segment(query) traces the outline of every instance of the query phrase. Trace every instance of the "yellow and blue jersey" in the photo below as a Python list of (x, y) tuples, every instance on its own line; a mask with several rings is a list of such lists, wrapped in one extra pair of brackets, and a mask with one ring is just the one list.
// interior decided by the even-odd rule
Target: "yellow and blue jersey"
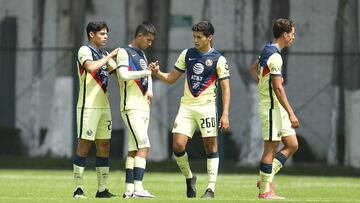
[(280, 48), (274, 44), (268, 42), (265, 46), (259, 58), (258, 77), (259, 78), (258, 89), (260, 102), (259, 103), (261, 108), (272, 109), (279, 108), (280, 104), (273, 90), (271, 76), (278, 76), (282, 77), (282, 66), (283, 62), (280, 53)]
[(93, 73), (88, 72), (83, 66), (86, 61), (93, 61), (98, 60), (102, 58), (107, 55), (107, 52), (101, 49), (96, 49), (89, 44), (81, 47), (78, 52), (78, 58), (77, 65), (78, 69), (79, 85), (79, 93), (77, 105), (77, 108), (110, 108), (108, 97), (108, 90), (107, 92), (108, 84), (108, 79), (109, 73), (108, 64), (105, 64), (102, 68), (97, 71)]
[(219, 52), (213, 48), (207, 53), (201, 53), (195, 48), (191, 48), (182, 51), (175, 65), (175, 69), (186, 74), (185, 84), (184, 89), (184, 94), (181, 100), (181, 104), (201, 105), (203, 104), (214, 103), (216, 99), (217, 89), (217, 81), (219, 80), (230, 79), (230, 74), (226, 59)]
[[(120, 110), (123, 111), (130, 109), (136, 109), (140, 110), (151, 111), (147, 99), (146, 93), (148, 90), (148, 77), (143, 77), (136, 79), (127, 81), (119, 79), (120, 93)], [(130, 45), (120, 49), (117, 55), (117, 65), (119, 69), (125, 68), (128, 71), (141, 71), (147, 69), (148, 65), (148, 62), (146, 58), (145, 53), (140, 49), (134, 47)]]

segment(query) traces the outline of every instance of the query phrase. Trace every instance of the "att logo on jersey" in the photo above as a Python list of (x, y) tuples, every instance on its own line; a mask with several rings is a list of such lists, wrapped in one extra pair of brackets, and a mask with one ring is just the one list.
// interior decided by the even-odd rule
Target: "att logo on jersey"
[(199, 75), (200, 74), (204, 71), (204, 65), (200, 63), (196, 63), (193, 67), (194, 73)]

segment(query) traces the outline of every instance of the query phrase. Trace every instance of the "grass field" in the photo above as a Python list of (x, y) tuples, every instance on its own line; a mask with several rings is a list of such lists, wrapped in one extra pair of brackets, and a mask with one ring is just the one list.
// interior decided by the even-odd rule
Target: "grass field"
[[(68, 170), (28, 170), (0, 169), (0, 202), (78, 202), (168, 202), (172, 203), (179, 202), (207, 202), (201, 198), (189, 199), (185, 198), (185, 187), (184, 180), (180, 173), (156, 172), (149, 172), (145, 174), (145, 178), (144, 187), (156, 195), (156, 199), (123, 199), (119, 197), (108, 199), (95, 199), (94, 197), (96, 190), (96, 175), (94, 170), (86, 170), (85, 175), (84, 186), (87, 199), (72, 199), (72, 193), (74, 188), (73, 183), (72, 171)], [(348, 177), (330, 177), (287, 175), (279, 175), (276, 179), (278, 194), (288, 198), (283, 202), (360, 202), (360, 178)], [(258, 175), (230, 174), (219, 174), (215, 195), (215, 199), (210, 202), (265, 202), (257, 200), (256, 196), (258, 191), (255, 186)], [(116, 194), (122, 194), (124, 187), (124, 172), (119, 170), (111, 171), (109, 182), (110, 191)], [(197, 174), (198, 178), (197, 187), (199, 197), (205, 191), (207, 177), (206, 174)]]

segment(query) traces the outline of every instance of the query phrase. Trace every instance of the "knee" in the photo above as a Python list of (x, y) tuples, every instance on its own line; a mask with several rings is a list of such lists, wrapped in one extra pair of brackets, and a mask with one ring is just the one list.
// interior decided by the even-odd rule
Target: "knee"
[(184, 151), (185, 149), (185, 145), (183, 143), (177, 142), (173, 142), (172, 146), (173, 150), (173, 151), (178, 153)]
[(291, 154), (294, 154), (298, 149), (298, 143), (294, 143), (288, 146), (288, 147), (291, 152)]

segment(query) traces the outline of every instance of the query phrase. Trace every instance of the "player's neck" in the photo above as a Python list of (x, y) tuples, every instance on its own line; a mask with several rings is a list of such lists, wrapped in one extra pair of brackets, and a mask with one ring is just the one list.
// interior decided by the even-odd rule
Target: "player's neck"
[(90, 41), (90, 45), (96, 49), (100, 49), (102, 47), (95, 44), (95, 43)]
[(203, 54), (209, 52), (210, 51), (212, 47), (211, 46), (207, 46), (207, 47), (200, 49), (198, 49), (199, 52)]
[(280, 38), (276, 39), (275, 38), (272, 42), (272, 44), (277, 44), (277, 45), (280, 49), (281, 50), (285, 47), (285, 43), (284, 40), (283, 40)]

